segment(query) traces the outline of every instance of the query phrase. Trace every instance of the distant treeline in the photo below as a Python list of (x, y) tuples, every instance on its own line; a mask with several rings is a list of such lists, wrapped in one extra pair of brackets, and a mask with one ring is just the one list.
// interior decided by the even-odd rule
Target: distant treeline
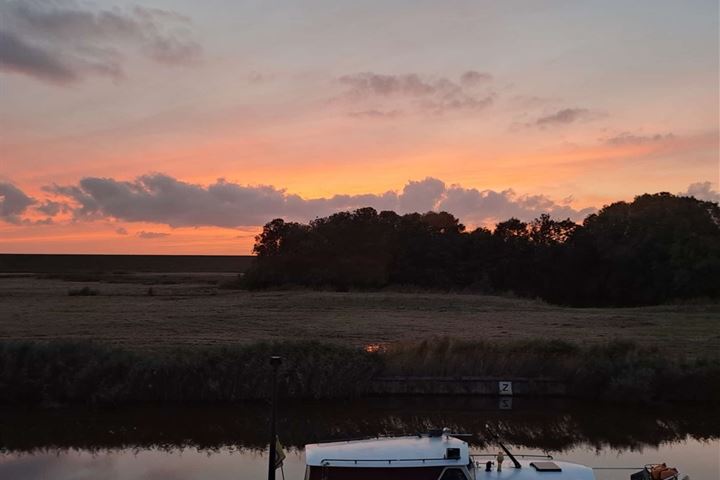
[(254, 246), (255, 260), (242, 280), (249, 289), (295, 285), (317, 288), (379, 288), (391, 285), (411, 285), (425, 288), (464, 289), (490, 293), (512, 292), (520, 296), (537, 297), (553, 303), (576, 306), (625, 306), (654, 304), (683, 299), (720, 297), (720, 208), (717, 203), (660, 193), (637, 196), (633, 202), (617, 202), (605, 207), (578, 224), (568, 219), (558, 220), (544, 214), (528, 223), (513, 218), (497, 224), (493, 231), (481, 227), (469, 232), (453, 215), (447, 212), (399, 215), (391, 211), (378, 212), (371, 208), (339, 213), (303, 224), (276, 219), (265, 225)]
[(236, 273), (244, 271), (251, 262), (252, 256), (194, 255), (120, 255), (110, 254), (106, 255), (94, 254), (0, 254), (0, 273), (48, 273), (64, 275), (78, 273), (136, 273), (140, 272), (181, 273), (209, 272), (218, 273)]

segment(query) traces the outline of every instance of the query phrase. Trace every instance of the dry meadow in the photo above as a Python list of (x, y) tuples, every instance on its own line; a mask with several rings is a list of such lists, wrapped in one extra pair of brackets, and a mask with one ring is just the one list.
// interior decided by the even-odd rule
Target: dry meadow
[[(378, 292), (278, 291), (251, 292), (221, 287), (235, 277), (228, 274), (123, 274), (92, 277), (51, 278), (33, 275), (7, 275), (0, 278), (0, 340), (46, 340), (57, 339), (88, 340), (132, 348), (159, 349), (177, 346), (239, 344), (263, 340), (309, 339), (358, 346), (421, 340), (436, 336), (447, 336), (498, 342), (533, 339), (559, 339), (582, 343), (597, 343), (620, 338), (667, 349), (677, 353), (715, 355), (720, 351), (720, 306), (716, 303), (613, 309), (579, 309), (554, 306), (537, 301), (508, 297), (455, 293), (382, 291)], [(95, 295), (72, 295), (85, 287)]]

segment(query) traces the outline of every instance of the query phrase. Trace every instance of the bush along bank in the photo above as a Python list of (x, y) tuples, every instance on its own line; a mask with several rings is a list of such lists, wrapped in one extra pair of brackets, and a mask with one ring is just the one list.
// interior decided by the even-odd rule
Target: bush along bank
[(270, 390), (271, 370), (268, 361), (270, 354), (284, 357), (279, 376), (279, 391), (284, 398), (308, 399), (360, 397), (377, 390), (373, 383), (388, 376), (451, 378), (467, 377), (552, 379), (566, 384), (566, 394), (575, 398), (635, 403), (720, 402), (720, 358), (692, 358), (626, 342), (616, 342), (587, 346), (557, 341), (535, 341), (494, 344), (440, 338), (413, 344), (394, 345), (372, 351), (316, 342), (286, 342), (217, 347), (191, 346), (160, 352), (138, 351), (90, 343), (64, 342), (0, 342), (0, 403), (48, 406), (72, 404), (102, 405), (142, 403), (216, 403), (266, 399)]

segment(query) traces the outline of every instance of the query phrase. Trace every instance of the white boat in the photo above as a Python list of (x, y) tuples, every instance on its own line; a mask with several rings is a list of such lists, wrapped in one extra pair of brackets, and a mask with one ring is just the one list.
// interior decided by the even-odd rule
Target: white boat
[[(504, 479), (521, 480), (595, 480), (593, 468), (570, 462), (556, 461), (550, 456), (512, 454), (501, 442), (497, 442), (503, 453), (499, 454), (470, 454), (468, 443), (459, 438), (463, 434), (453, 434), (447, 429), (411, 436), (376, 438), (305, 445), (306, 465), (305, 480), (500, 480)], [(650, 464), (629, 476), (630, 480), (676, 480), (680, 478), (677, 470), (662, 464)], [(682, 480), (690, 480), (685, 475)]]
[(542, 479), (559, 480), (595, 480), (592, 468), (573, 463), (556, 461), (550, 457), (513, 455), (503, 447), (507, 455), (498, 471), (496, 456), (470, 455), (468, 443), (444, 430), (413, 436), (366, 439), (306, 445), (306, 480), (481, 480), (489, 479), (536, 480)]

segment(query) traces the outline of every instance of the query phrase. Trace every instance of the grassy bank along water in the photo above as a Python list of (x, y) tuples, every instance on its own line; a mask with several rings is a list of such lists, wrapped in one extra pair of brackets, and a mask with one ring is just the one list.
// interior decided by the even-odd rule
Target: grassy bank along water
[(272, 353), (284, 357), (279, 379), (281, 395), (287, 398), (353, 398), (367, 394), (374, 379), (385, 376), (430, 376), (453, 377), (468, 376), (548, 378), (566, 382), (568, 393), (573, 397), (637, 403), (668, 402), (720, 402), (720, 361), (684, 355), (628, 342), (617, 342), (588, 346), (558, 341), (527, 341), (502, 344), (443, 338), (409, 344), (398, 344), (362, 349), (308, 341), (269, 343), (220, 347), (196, 346), (158, 352), (123, 349), (99, 344), (71, 342), (0, 342), (0, 403), (45, 405), (76, 404), (187, 403), (230, 402), (268, 398), (270, 373), (268, 358)]

